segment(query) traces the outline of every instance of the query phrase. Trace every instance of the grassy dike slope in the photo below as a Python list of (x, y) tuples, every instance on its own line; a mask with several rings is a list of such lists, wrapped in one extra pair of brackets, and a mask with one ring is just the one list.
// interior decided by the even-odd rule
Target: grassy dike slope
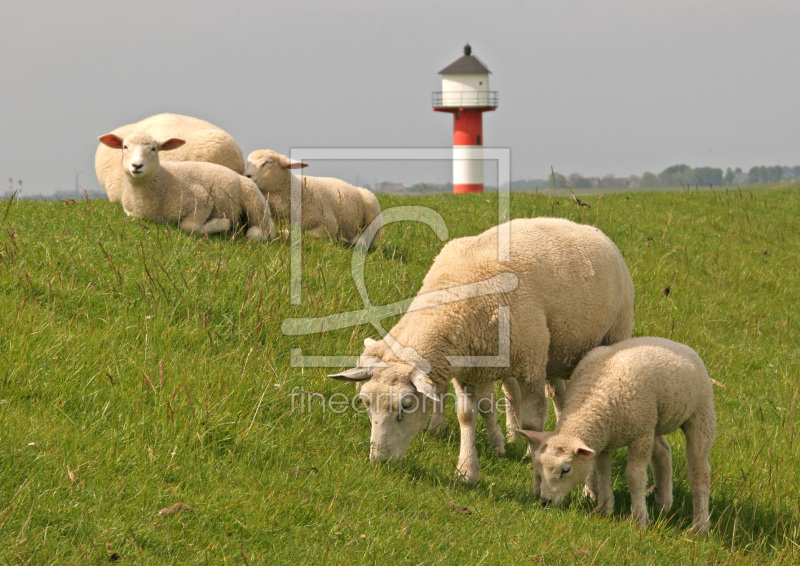
[[(364, 338), (378, 334), (369, 324), (308, 336), (283, 336), (284, 319), (321, 316), (364, 308), (350, 274), (352, 249), (317, 241), (303, 242), (302, 304), (290, 304), (291, 261), (288, 241), (256, 244), (241, 238), (196, 238), (172, 228), (127, 219), (119, 206), (96, 200), (90, 203), (0, 202), (0, 562), (7, 564), (356, 564), (790, 564), (800, 562), (800, 389), (798, 347), (800, 340), (800, 190), (792, 185), (755, 190), (608, 195), (584, 199), (591, 208), (577, 207), (569, 196), (511, 195), (511, 217), (558, 216), (598, 226), (619, 245), (631, 270), (637, 293), (634, 335), (659, 335), (689, 344), (700, 353), (717, 382), (718, 438), (712, 453), (712, 533), (696, 539), (688, 530), (692, 510), (681, 434), (670, 435), (675, 463), (675, 507), (642, 532), (628, 522), (629, 500), (622, 470), (624, 453), (615, 457), (616, 514), (610, 519), (591, 514), (591, 505), (574, 494), (563, 509), (542, 509), (532, 492), (532, 470), (521, 443), (509, 446), (507, 459), (494, 457), (479, 434), (482, 480), (475, 488), (454, 482), (459, 437), (453, 410), (445, 437), (418, 436), (400, 465), (374, 466), (368, 463), (369, 422), (363, 414), (329, 401), (351, 399), (353, 387), (324, 378), (329, 369), (291, 367), (292, 348), (306, 355), (356, 355)], [(402, 222), (387, 227), (382, 245), (366, 259), (366, 285), (372, 305), (385, 305), (413, 296), (443, 242), (422, 222)], [(381, 198), (382, 207), (424, 206), (440, 213), (453, 237), (477, 234), (497, 221), (497, 196), (487, 195)]]

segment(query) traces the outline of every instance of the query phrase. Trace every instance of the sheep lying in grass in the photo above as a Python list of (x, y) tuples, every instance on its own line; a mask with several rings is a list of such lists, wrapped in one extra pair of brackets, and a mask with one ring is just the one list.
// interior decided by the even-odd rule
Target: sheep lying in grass
[(99, 137), (102, 143), (113, 149), (121, 150), (121, 169), (124, 173), (122, 203), (126, 214), (159, 223), (178, 223), (183, 230), (208, 234), (229, 231), (244, 220), (249, 227), (246, 237), (262, 241), (274, 237), (274, 226), (265, 199), (252, 181), (220, 165), (202, 162), (174, 162), (160, 163), (159, 153), (179, 147), (185, 142), (176, 138), (158, 141), (146, 133), (131, 133), (123, 139), (112, 133)]
[[(152, 116), (133, 124), (129, 124), (115, 129), (112, 133), (121, 138), (135, 132), (147, 133), (156, 139), (178, 138), (184, 140), (185, 144), (163, 156), (161, 161), (202, 161), (222, 165), (240, 174), (244, 172), (244, 163), (242, 151), (231, 135), (213, 124), (193, 117), (175, 114), (165, 113)], [(98, 180), (106, 192), (111, 202), (121, 202), (122, 190), (125, 184), (124, 174), (119, 167), (119, 157), (117, 153), (102, 143), (98, 145), (95, 157), (95, 167)]]
[[(630, 338), (635, 288), (618, 247), (598, 229), (557, 218), (517, 219), (477, 236), (457, 239), (448, 243), (437, 256), (409, 310), (382, 341), (368, 340), (358, 367), (329, 377), (342, 380), (363, 382), (360, 395), (369, 410), (372, 429), (370, 452), (371, 460), (400, 460), (414, 437), (424, 427), (437, 395), (443, 394), (452, 378), (458, 395), (457, 414), (461, 430), (461, 448), (456, 472), (468, 482), (478, 482), (479, 466), (475, 445), (475, 429), (477, 412), (493, 420), (494, 408), (479, 400), (493, 398), (494, 381), (516, 377), (522, 387), (505, 389), (521, 428), (542, 430), (546, 413), (545, 379), (559, 377), (576, 365), (583, 354), (596, 346)], [(498, 230), (510, 229), (509, 262), (498, 261)], [(505, 442), (487, 419), (490, 444), (501, 453)], [(473, 356), (491, 357), (487, 362)]]
[[(364, 188), (356, 187), (337, 178), (302, 176), (302, 195), (301, 214), (303, 230), (314, 238), (326, 238), (354, 244), (365, 230), (381, 213), (379, 202), (372, 192)], [(244, 175), (254, 180), (270, 204), (271, 209), (276, 218), (287, 220), (290, 216), (292, 170), (307, 167), (306, 163), (295, 161), (272, 150), (257, 150), (249, 154)], [(376, 243), (381, 232), (379, 225), (370, 243)]]
[(590, 351), (577, 366), (570, 380), (561, 419), (552, 433), (522, 431), (538, 448), (534, 455), (535, 489), (540, 488), (542, 501), (558, 505), (573, 487), (584, 480), (593, 467), (598, 509), (610, 514), (614, 507), (611, 477), (611, 451), (628, 445), (627, 481), (631, 495), (633, 519), (642, 527), (649, 521), (645, 501), (648, 462), (652, 467), (658, 507), (664, 512), (672, 506), (672, 467), (670, 447), (663, 435), (681, 428), (686, 438), (686, 447), (693, 502), (693, 525), (700, 531), (708, 530), (710, 481), (709, 454), (715, 437), (716, 421), (711, 380), (700, 357), (689, 347), (666, 339), (646, 337), (628, 340)]

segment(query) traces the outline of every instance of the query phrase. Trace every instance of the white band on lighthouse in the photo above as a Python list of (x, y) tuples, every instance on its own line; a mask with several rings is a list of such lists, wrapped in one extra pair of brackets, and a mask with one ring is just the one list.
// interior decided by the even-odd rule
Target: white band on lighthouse
[(453, 146), (453, 185), (466, 185), (483, 184), (484, 177), (483, 158), (483, 150), (482, 146)]

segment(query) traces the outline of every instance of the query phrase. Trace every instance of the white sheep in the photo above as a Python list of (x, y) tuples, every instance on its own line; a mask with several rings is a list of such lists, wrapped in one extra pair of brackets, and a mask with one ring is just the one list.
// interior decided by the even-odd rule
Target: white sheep
[(611, 476), (611, 451), (628, 446), (626, 476), (631, 496), (633, 519), (642, 527), (649, 521), (645, 501), (648, 462), (652, 467), (658, 508), (664, 512), (672, 506), (672, 464), (670, 447), (663, 436), (681, 427), (685, 436), (689, 475), (693, 504), (693, 526), (705, 532), (709, 525), (710, 464), (709, 455), (715, 437), (716, 421), (711, 380), (702, 361), (696, 352), (687, 346), (662, 338), (645, 337), (628, 340), (590, 351), (577, 366), (570, 380), (561, 417), (553, 432), (522, 431), (538, 448), (534, 455), (535, 489), (539, 489), (543, 502), (558, 505), (569, 491), (594, 469), (593, 485), (588, 493), (597, 499), (597, 509), (609, 514), (614, 510)]
[[(301, 209), (302, 227), (305, 232), (315, 238), (327, 238), (348, 243), (355, 243), (368, 226), (381, 214), (380, 206), (374, 194), (369, 190), (351, 185), (339, 179), (327, 177), (302, 176), (301, 181), (302, 192)], [(254, 180), (268, 201), (275, 218), (288, 219), (290, 214), (292, 170), (307, 167), (306, 163), (295, 160), (271, 150), (256, 150), (249, 154), (244, 175)], [(379, 224), (370, 245), (377, 243), (381, 231)]]
[[(468, 482), (479, 481), (479, 465), (475, 447), (475, 424), (478, 411), (493, 420), (493, 409), (479, 400), (493, 398), (494, 381), (509, 378), (518, 380), (520, 387), (505, 388), (520, 428), (542, 430), (546, 414), (545, 379), (564, 376), (591, 348), (629, 338), (632, 330), (634, 287), (627, 267), (616, 245), (597, 229), (558, 218), (517, 219), (473, 237), (459, 238), (448, 243), (436, 258), (409, 310), (381, 341), (368, 340), (358, 367), (330, 377), (363, 383), (360, 395), (369, 410), (372, 427), (370, 454), (371, 460), (400, 460), (414, 437), (424, 426), (434, 399), (446, 391), (448, 383), (453, 378), (458, 396), (457, 413), (461, 431), (461, 445), (457, 473)], [(509, 260), (506, 264), (498, 260), (498, 230), (510, 230)], [(491, 445), (502, 453), (503, 439), (492, 423), (486, 421)], [(469, 356), (498, 357), (506, 360), (488, 361), (475, 359), (471, 367), (460, 367)]]
[(208, 234), (228, 231), (244, 221), (249, 227), (247, 237), (251, 239), (262, 240), (274, 237), (274, 227), (266, 200), (251, 180), (220, 165), (203, 162), (172, 162), (160, 163), (159, 153), (180, 147), (184, 142), (176, 137), (159, 141), (147, 134), (134, 132), (123, 139), (112, 133), (100, 136), (99, 140), (110, 148), (123, 151), (117, 153), (118, 166), (123, 173), (122, 202), (126, 214), (159, 223), (178, 223), (183, 230)]
[[(186, 141), (184, 145), (162, 156), (161, 161), (202, 161), (222, 165), (240, 174), (244, 171), (243, 153), (232, 136), (220, 128), (206, 121), (193, 117), (168, 113), (164, 113), (148, 117), (136, 123), (126, 125), (116, 128), (112, 133), (121, 138), (135, 132), (147, 133), (156, 139), (178, 138)], [(96, 174), (99, 182), (106, 192), (111, 202), (120, 202), (122, 197), (122, 189), (125, 184), (124, 175), (119, 166), (119, 155), (101, 142), (98, 146), (95, 157)]]

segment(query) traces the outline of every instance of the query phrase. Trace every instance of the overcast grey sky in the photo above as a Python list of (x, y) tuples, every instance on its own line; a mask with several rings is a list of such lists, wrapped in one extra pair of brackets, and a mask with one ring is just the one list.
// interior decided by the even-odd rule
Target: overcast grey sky
[[(722, 167), (800, 164), (800, 49), (798, 43), (800, 4), (797, 0), (659, 0), (462, 1), (410, 0), (395, 2), (340, 0), (333, 2), (246, 0), (139, 1), (81, 0), (50, 2), (3, 0), (0, 10), (0, 194), (7, 192), (8, 178), (22, 179), (25, 194), (72, 189), (76, 173), (86, 189), (99, 189), (92, 164), (98, 135), (158, 112), (184, 113), (206, 119), (232, 133), (245, 153), (265, 146), (286, 153), (293, 147), (447, 147), (452, 141), (452, 117), (431, 111), (430, 92), (441, 89), (438, 71), (459, 57), (466, 41), (492, 72), (491, 89), (499, 91), (499, 109), (484, 116), (484, 145), (511, 149), (513, 179), (545, 177), (551, 170), (595, 176), (656, 173), (675, 163)], [(372, 163), (311, 164), (308, 174), (336, 174), (370, 184), (378, 180), (447, 182), (450, 165)]]

